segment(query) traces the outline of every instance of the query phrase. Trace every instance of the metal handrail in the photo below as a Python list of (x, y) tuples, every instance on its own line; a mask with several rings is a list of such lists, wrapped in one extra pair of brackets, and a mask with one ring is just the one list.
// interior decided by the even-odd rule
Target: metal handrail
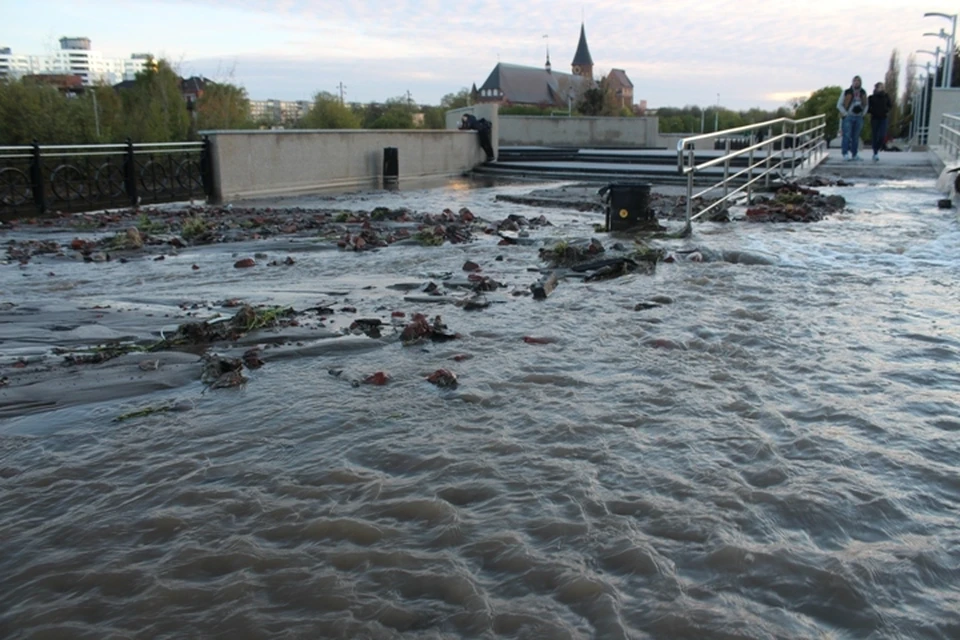
[(939, 146), (945, 147), (948, 152), (952, 152), (954, 160), (960, 159), (960, 115), (950, 114), (942, 114), (939, 130)]
[[(109, 149), (126, 150), (128, 145), (124, 143), (114, 143), (110, 144), (63, 145), (39, 145), (40, 151), (53, 150), (105, 150)], [(153, 148), (202, 148), (203, 142), (184, 141), (186, 142), (153, 143), (133, 143), (134, 148), (137, 150)], [(0, 146), (0, 152), (5, 151), (21, 151), (28, 149), (32, 151), (33, 145), (22, 145), (20, 146)]]
[[(798, 152), (801, 163), (813, 159), (825, 150), (825, 114), (800, 119), (782, 118), (681, 139), (677, 144), (678, 160), (678, 172), (687, 176), (686, 219), (685, 233), (692, 231), (692, 221), (705, 215), (714, 209), (725, 208), (734, 197), (746, 190), (748, 203), (752, 200), (752, 186), (762, 179), (769, 187), (770, 176), (781, 171), (787, 160), (786, 140), (790, 140), (792, 144), (789, 150), (791, 176), (796, 174)], [(725, 139), (723, 155), (697, 164), (695, 154), (695, 145), (698, 141)], [(694, 178), (705, 170), (723, 165), (723, 178), (697, 193), (693, 192)], [(696, 214), (692, 215), (692, 204), (694, 199), (721, 187), (723, 196)], [(730, 152), (730, 136), (749, 132), (751, 144), (742, 149)], [(767, 137), (761, 142), (755, 142), (757, 131), (770, 131), (773, 126), (782, 126), (782, 134)], [(748, 156), (747, 166), (731, 174), (731, 161), (742, 156)], [(742, 180), (745, 176), (746, 181), (731, 190), (731, 182)], [(763, 151), (763, 155), (755, 159), (757, 152)]]

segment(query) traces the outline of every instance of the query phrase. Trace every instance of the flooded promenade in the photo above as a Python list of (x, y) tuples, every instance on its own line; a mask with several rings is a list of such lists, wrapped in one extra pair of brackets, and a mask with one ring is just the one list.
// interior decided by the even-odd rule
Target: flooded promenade
[[(627, 240), (595, 232), (596, 211), (526, 206), (496, 199), (554, 185), (483, 185), (457, 180), (441, 188), (282, 201), (273, 205), (344, 213), (402, 208), (435, 214), (466, 208), (482, 220), (543, 216), (551, 224), (529, 229), (529, 243), (502, 245), (498, 235), (476, 233), (471, 242), (428, 246), (401, 242), (375, 251), (348, 251), (309, 232), (176, 249), (148, 247), (122, 261), (86, 262), (70, 251), (0, 265), (0, 470), (0, 636), (7, 638), (905, 638), (960, 638), (960, 365), (960, 228), (955, 210), (939, 210), (933, 172), (854, 179), (854, 186), (820, 189), (846, 198), (847, 209), (810, 224), (702, 223), (690, 238), (657, 238), (649, 243), (667, 253), (705, 257), (658, 263), (654, 271), (591, 282), (566, 277), (545, 301), (522, 295), (540, 276), (539, 248), (596, 236), (608, 249)], [(197, 353), (130, 354), (96, 365), (64, 366), (64, 350), (111, 342), (161, 340), (183, 323), (233, 315), (236, 301), (314, 311), (282, 331), (265, 329), (210, 348), (233, 357), (259, 345), (261, 363), (240, 386), (213, 390), (202, 382)], [(467, 260), (504, 287), (488, 292), (482, 310), (457, 305)], [(400, 333), (415, 313), (440, 317), (455, 339), (404, 345)], [(21, 227), (0, 232), (3, 242), (32, 238), (66, 245), (99, 232)], [(440, 368), (456, 374), (458, 385), (440, 388), (426, 379)], [(379, 338), (351, 329), (357, 319), (380, 319)], [(379, 371), (387, 384), (363, 383)], [(428, 299), (431, 283), (447, 294)], [(235, 268), (247, 256), (256, 267)]]

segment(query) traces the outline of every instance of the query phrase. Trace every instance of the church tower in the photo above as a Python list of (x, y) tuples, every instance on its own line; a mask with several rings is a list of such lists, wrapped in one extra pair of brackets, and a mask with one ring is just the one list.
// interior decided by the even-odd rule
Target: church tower
[(585, 28), (582, 22), (579, 42), (572, 64), (572, 71), (573, 75), (577, 75), (592, 79), (593, 77), (593, 61), (588, 48), (585, 32)]

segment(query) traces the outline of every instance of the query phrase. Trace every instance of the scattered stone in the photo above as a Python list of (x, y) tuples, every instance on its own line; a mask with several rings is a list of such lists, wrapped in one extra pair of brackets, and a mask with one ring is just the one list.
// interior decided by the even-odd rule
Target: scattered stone
[(486, 299), (486, 297), (479, 293), (477, 293), (470, 297), (461, 300), (457, 302), (457, 306), (461, 307), (466, 311), (484, 309), (490, 306), (490, 301)]
[(135, 227), (129, 227), (126, 232), (126, 240), (127, 248), (136, 249), (142, 248), (144, 244), (140, 231)]
[(381, 330), (382, 320), (375, 318), (358, 318), (350, 324), (349, 331), (357, 333), (362, 333), (372, 338), (381, 338)]
[(153, 360), (144, 360), (140, 362), (138, 366), (140, 370), (145, 372), (154, 371), (158, 370), (160, 366), (160, 361), (157, 359)]
[(455, 388), (458, 384), (457, 376), (452, 372), (446, 369), (439, 369), (430, 374), (426, 379), (431, 383), (442, 388)]
[(462, 270), (468, 272), (476, 272), (481, 270), (480, 265), (474, 262), (470, 261), (466, 261), (463, 265)]
[(545, 338), (529, 336), (524, 336), (523, 341), (528, 344), (533, 344), (540, 345), (549, 344), (555, 342), (555, 340), (550, 338)]
[(251, 370), (257, 369), (263, 366), (264, 362), (261, 358), (261, 350), (258, 346), (253, 348), (249, 349), (242, 355), (242, 361), (247, 368)]
[(459, 334), (450, 332), (447, 327), (442, 321), (441, 316), (436, 315), (431, 325), (424, 314), (416, 313), (412, 316), (412, 321), (406, 326), (401, 334), (401, 341), (406, 346), (416, 344), (427, 338), (437, 342), (441, 342), (459, 338)]
[(551, 248), (540, 248), (539, 253), (540, 258), (554, 267), (567, 267), (582, 263), (606, 251), (601, 242), (595, 239), (588, 240), (559, 241)]
[(222, 388), (236, 386), (247, 381), (240, 373), (244, 363), (238, 358), (229, 358), (210, 353), (203, 355), (202, 360), (201, 381), (211, 388)]
[(556, 272), (552, 271), (551, 273), (542, 278), (537, 282), (531, 285), (530, 289), (535, 300), (544, 300), (554, 291), (558, 283), (558, 277)]
[(199, 265), (195, 264), (193, 264), (191, 268), (193, 270), (198, 270), (200, 269)]
[(948, 199), (942, 199), (938, 200), (938, 208), (943, 209), (949, 209), (953, 208), (953, 203), (951, 199), (947, 198)]
[(378, 371), (365, 378), (362, 383), (367, 384), (381, 386), (386, 385), (391, 379), (389, 375), (382, 371)]
[(256, 266), (256, 261), (252, 258), (243, 258), (243, 259), (236, 261), (234, 265), (235, 268), (250, 268)]

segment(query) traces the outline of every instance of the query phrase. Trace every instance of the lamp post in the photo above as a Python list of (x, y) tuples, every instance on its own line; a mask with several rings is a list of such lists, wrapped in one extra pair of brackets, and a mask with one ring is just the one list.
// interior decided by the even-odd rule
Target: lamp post
[[(935, 59), (934, 66), (934, 71), (935, 75), (934, 78), (936, 78), (936, 72), (940, 67), (939, 63), (939, 59), (941, 51), (939, 44), (934, 51), (926, 50), (916, 50), (916, 53), (921, 53), (926, 54), (933, 55)], [(946, 70), (944, 66), (943, 80), (946, 76)], [(943, 83), (941, 82), (940, 86), (943, 86)]]
[(921, 91), (919, 103), (914, 97), (914, 122), (913, 126), (918, 144), (926, 144), (928, 135), (926, 119), (927, 101), (928, 92), (927, 85), (935, 78), (930, 75), (930, 64), (929, 62), (922, 66), (914, 64), (910, 67), (920, 68), (925, 70), (926, 74), (921, 83)]
[[(945, 46), (945, 60), (943, 73), (941, 77), (941, 80), (938, 86), (942, 88), (948, 86), (947, 77), (949, 63), (950, 37), (942, 30), (938, 33), (927, 32), (922, 35), (927, 36), (939, 37), (948, 41)], [(939, 70), (939, 55), (935, 64), (935, 71)], [(931, 53), (928, 51), (917, 50), (920, 52)], [(938, 44), (937, 51), (939, 54), (940, 48)]]
[(720, 95), (721, 94), (717, 93), (717, 103), (715, 115), (715, 132), (719, 130), (718, 127), (719, 119), (720, 99)]
[(948, 39), (947, 54), (947, 59), (945, 65), (945, 75), (947, 79), (944, 85), (948, 88), (952, 86), (952, 80), (953, 62), (956, 46), (956, 32), (958, 15), (935, 12), (926, 12), (923, 17), (940, 17), (951, 21), (952, 27), (951, 33)]

